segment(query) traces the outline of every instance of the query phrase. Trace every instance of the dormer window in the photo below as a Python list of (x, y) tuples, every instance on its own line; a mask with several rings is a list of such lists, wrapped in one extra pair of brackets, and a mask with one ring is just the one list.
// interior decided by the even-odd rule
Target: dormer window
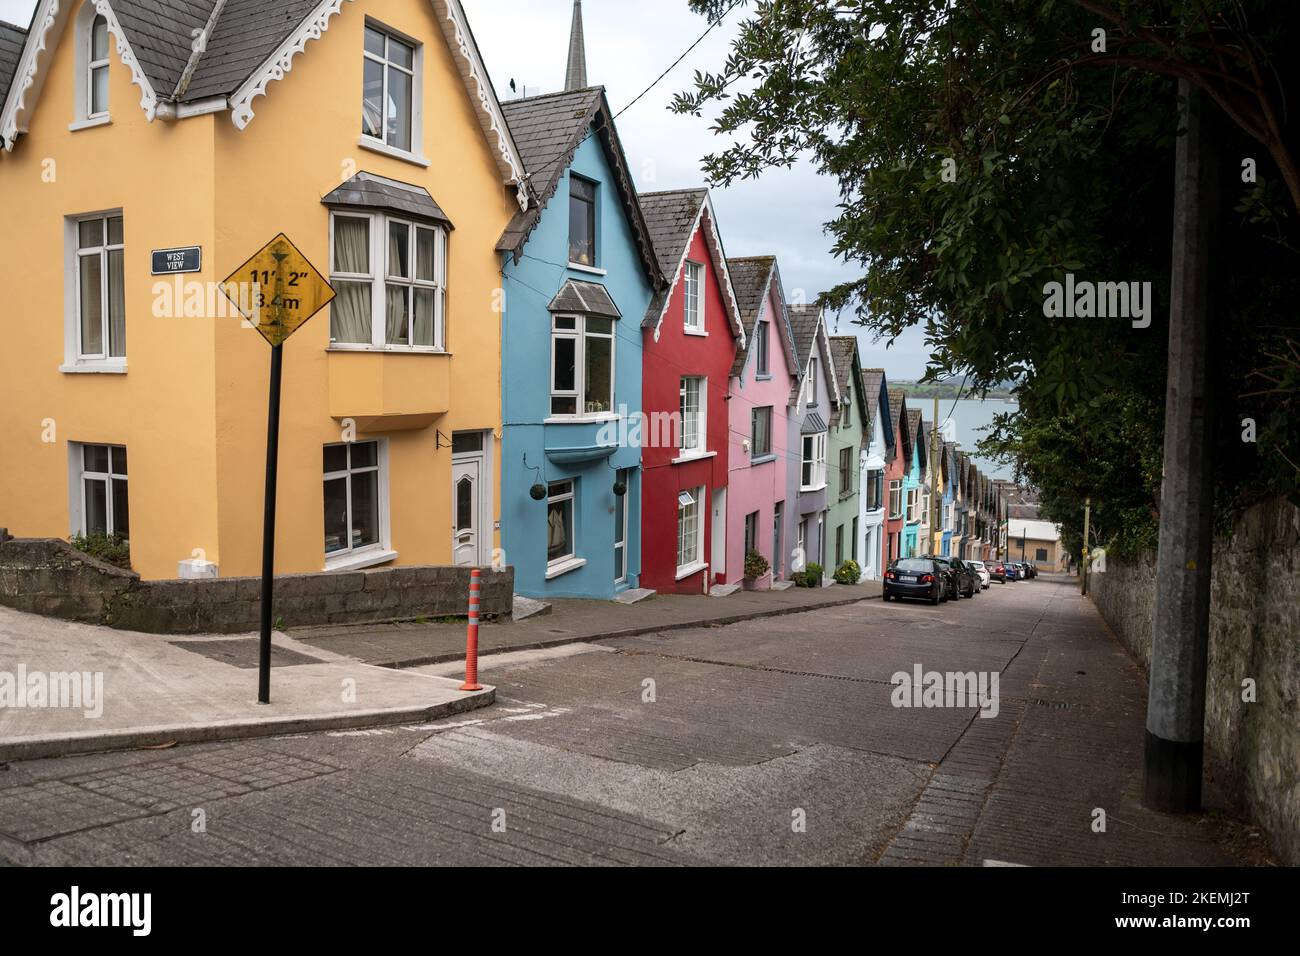
[(87, 101), (88, 105), (87, 118), (96, 118), (108, 115), (109, 69), (109, 47), (107, 22), (104, 16), (97, 14), (92, 21), (89, 32), (88, 68), (87, 73)]

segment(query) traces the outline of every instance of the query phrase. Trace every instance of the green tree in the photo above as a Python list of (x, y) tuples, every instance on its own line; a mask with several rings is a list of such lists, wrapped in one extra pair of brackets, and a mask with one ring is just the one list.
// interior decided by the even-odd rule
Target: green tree
[[(1229, 454), (1220, 465), (1225, 500), (1239, 503), (1296, 483), (1295, 368), (1295, 215), (1300, 206), (1294, 127), (1286, 125), (1287, 92), (1295, 94), (1293, 55), (1300, 5), (1244, 0), (723, 0), (691, 0), (693, 9), (713, 17), (742, 5), (747, 11), (725, 63), (715, 72), (699, 73), (673, 106), (679, 113), (714, 113), (713, 127), (727, 145), (702, 160), (709, 181), (722, 186), (807, 157), (841, 186), (840, 214), (827, 225), (833, 253), (861, 267), (859, 276), (826, 292), (822, 300), (886, 338), (922, 326), (933, 351), (927, 379), (961, 376), (976, 393), (1009, 379), (1017, 383), (1023, 413), (1002, 423), (992, 439), (1062, 512), (1080, 510), (1086, 485), (1064, 479), (1056, 461), (1121, 480), (1114, 467), (1091, 460), (1108, 432), (1145, 445), (1127, 450), (1136, 460), (1159, 459), (1163, 422), (1178, 77), (1206, 90), (1227, 116), (1223, 153), (1233, 159), (1216, 273), (1223, 294), (1216, 370)], [(1137, 329), (1128, 317), (1069, 319), (1044, 314), (1045, 287), (1071, 273), (1084, 280), (1151, 282), (1150, 327)], [(1115, 513), (1149, 514), (1157, 491), (1148, 480)], [(1239, 423), (1253, 411), (1261, 423), (1258, 446), (1242, 444)], [(1122, 420), (1143, 410), (1142, 430)]]

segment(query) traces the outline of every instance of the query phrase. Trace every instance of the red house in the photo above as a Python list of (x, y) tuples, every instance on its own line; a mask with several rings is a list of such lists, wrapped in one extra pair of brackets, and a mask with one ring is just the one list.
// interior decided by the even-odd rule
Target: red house
[(884, 567), (888, 568), (892, 562), (902, 556), (905, 527), (905, 507), (903, 484), (910, 467), (912, 451), (905, 396), (902, 390), (889, 389), (889, 413), (894, 435), (894, 445), (887, 450), (885, 477), (885, 529), (884, 544), (885, 552)]
[(672, 284), (653, 300), (643, 323), (642, 532), (642, 586), (664, 593), (706, 593), (713, 585), (741, 581), (744, 569), (727, 567), (727, 503), (729, 420), (727, 400), (730, 373), (738, 350), (745, 343), (741, 318), (707, 189), (641, 194), (640, 201), (662, 271)]

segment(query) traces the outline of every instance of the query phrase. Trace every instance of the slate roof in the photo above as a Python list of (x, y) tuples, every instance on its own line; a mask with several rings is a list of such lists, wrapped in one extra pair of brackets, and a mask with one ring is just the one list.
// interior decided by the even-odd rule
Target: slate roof
[(0, 106), (4, 102), (20, 59), (27, 32), (24, 28), (0, 20)]
[(675, 281), (684, 250), (690, 239), (702, 205), (707, 196), (707, 190), (701, 188), (664, 192), (641, 193), (639, 197), (661, 272), (670, 283)]
[(900, 442), (904, 461), (910, 463), (911, 442), (906, 419), (906, 400), (904, 391), (896, 389), (890, 389), (888, 393), (889, 399), (890, 420), (896, 430), (896, 444)]
[(420, 219), (439, 222), (450, 228), (455, 227), (427, 190), (422, 187), (390, 179), (363, 171), (357, 174), (322, 198), (322, 203), (331, 207), (348, 207), (377, 208)]
[(829, 342), (837, 381), (841, 389), (847, 392), (851, 377), (852, 368), (857, 349), (857, 340), (855, 336), (831, 336)]
[(575, 313), (613, 319), (621, 319), (621, 313), (602, 284), (573, 280), (568, 280), (548, 305), (548, 311), (552, 313)]
[[(187, 65), (193, 54), (193, 31), (204, 29), (215, 7), (215, 0), (111, 0), (110, 4), (124, 32), (137, 61), (160, 99), (171, 98)], [(241, 22), (253, 11), (266, 15), (286, 5), (286, 0), (260, 0), (256, 4), (241, 0), (229, 0), (219, 19), (224, 23), (239, 24), (238, 33), (246, 32)], [(207, 52), (200, 57), (201, 69), (208, 66), (214, 48), (210, 38)], [(304, 10), (283, 32), (280, 41), (305, 17), (308, 10)], [(240, 80), (247, 77), (266, 57), (269, 51), (249, 65)], [(219, 93), (233, 92), (234, 87), (213, 91)], [(249, 45), (241, 36), (240, 46)]]
[[(921, 428), (922, 422), (922, 412), (918, 409), (913, 409), (909, 408), (907, 412), (908, 434), (913, 437), (916, 442), (920, 442), (923, 438), (924, 433)], [(920, 457), (924, 457), (923, 451)]]
[(801, 426), (801, 434), (805, 435), (812, 434), (818, 434), (828, 430), (827, 422), (817, 413), (809, 413), (805, 418)]
[(516, 213), (497, 243), (497, 251), (513, 253), (517, 262), (527, 240), (556, 192), (578, 148), (592, 132), (593, 125), (613, 171), (616, 184), (641, 249), (642, 258), (652, 285), (658, 288), (662, 283), (649, 234), (603, 87), (595, 87), (505, 101), (500, 106), (525, 168), (533, 200), (528, 210)]
[(798, 364), (802, 370), (807, 364), (807, 360), (811, 357), (821, 313), (819, 307), (806, 305), (787, 305), (787, 312), (791, 326)]
[[(867, 430), (873, 430), (876, 417), (879, 413), (880, 396), (882, 386), (885, 382), (885, 374), (883, 369), (878, 368), (862, 369), (862, 388), (865, 400), (867, 402), (871, 424)], [(892, 444), (893, 432), (892, 427), (887, 426), (882, 429), (882, 436), (887, 446)]]
[(779, 315), (769, 316), (769, 320), (777, 323), (782, 348), (786, 358), (787, 368), (793, 370), (797, 366), (789, 320), (784, 308), (784, 294), (781, 288), (779, 269), (776, 258), (771, 256), (727, 259), (727, 265), (746, 337), (746, 350), (738, 351), (730, 374), (737, 377), (742, 374), (749, 350), (752, 346), (756, 324), (762, 315), (764, 302), (773, 284), (776, 288), (775, 300), (781, 310)]
[(740, 343), (748, 344), (748, 337), (736, 297), (714, 212), (706, 188), (640, 193), (639, 199), (661, 274), (667, 282), (653, 297), (643, 321), (643, 328), (658, 330), (695, 233), (698, 227), (709, 253), (722, 296), (723, 304), (736, 345), (736, 358), (740, 360), (744, 353)]

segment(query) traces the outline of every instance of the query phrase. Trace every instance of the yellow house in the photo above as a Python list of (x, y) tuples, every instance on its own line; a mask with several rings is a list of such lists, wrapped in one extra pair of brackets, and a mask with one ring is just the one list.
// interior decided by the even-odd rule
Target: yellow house
[(217, 284), (282, 231), (330, 281), (338, 298), (285, 344), (276, 572), (313, 572), (394, 564), (488, 564), (499, 541), (501, 279), (496, 240), (527, 199), (525, 175), (459, 0), (177, 0), (161, 6), (141, 0), (41, 0), (27, 32), (0, 26), (0, 257), (4, 294), (0, 317), (0, 524), (19, 537), (101, 532), (128, 536), (133, 567), (148, 579), (259, 574), (269, 365), (269, 346), (221, 295)]

